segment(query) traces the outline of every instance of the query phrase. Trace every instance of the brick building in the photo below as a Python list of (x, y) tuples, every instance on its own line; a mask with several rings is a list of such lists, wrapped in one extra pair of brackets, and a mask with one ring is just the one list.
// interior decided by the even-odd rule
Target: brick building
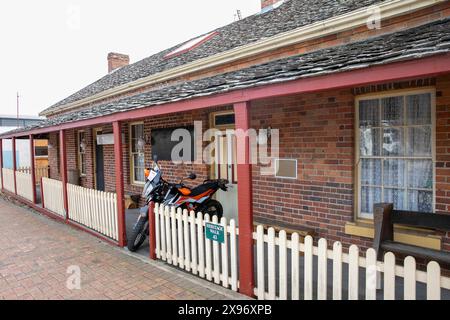
[[(80, 173), (79, 184), (87, 188), (116, 192), (121, 185), (118, 175), (122, 172), (124, 194), (141, 192), (144, 179), (143, 169), (151, 163), (154, 146), (165, 142), (152, 140), (166, 129), (191, 128), (199, 120), (204, 130), (218, 128), (279, 130), (279, 155), (274, 161), (277, 169), (270, 175), (261, 175), (261, 165), (231, 163), (230, 168), (218, 165), (192, 164), (179, 165), (165, 160), (161, 161), (166, 179), (174, 181), (194, 170), (201, 180), (226, 176), (236, 187), (228, 195), (218, 194), (228, 217), (238, 218), (243, 236), (251, 231), (253, 220), (276, 226), (312, 229), (317, 236), (370, 248), (373, 237), (372, 204), (391, 201), (397, 209), (445, 213), (450, 210), (450, 2), (438, 0), (348, 1), (307, 0), (271, 1), (263, 0), (261, 13), (248, 17), (132, 64), (127, 56), (115, 53), (108, 55), (109, 73), (94, 83), (40, 113), (48, 119), (40, 125), (0, 135), (2, 140), (32, 136), (49, 138), (50, 177), (57, 180), (68, 179), (61, 174), (62, 150), (60, 142), (64, 142), (68, 171)], [(450, 234), (423, 229), (398, 228), (395, 235), (398, 241), (446, 251), (450, 250)], [(244, 145), (230, 143), (223, 146), (231, 154), (249, 154)], [(97, 136), (112, 136), (114, 142), (99, 146)], [(145, 141), (145, 147), (138, 149), (138, 140)]]

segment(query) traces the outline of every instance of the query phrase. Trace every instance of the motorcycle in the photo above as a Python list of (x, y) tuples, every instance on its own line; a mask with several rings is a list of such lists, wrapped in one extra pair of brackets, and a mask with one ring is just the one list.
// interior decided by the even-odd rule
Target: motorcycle
[[(134, 226), (127, 243), (129, 251), (134, 252), (140, 247), (149, 235), (149, 206), (151, 202), (157, 203), (197, 212), (207, 213), (211, 216), (216, 215), (220, 221), (223, 214), (223, 207), (219, 201), (212, 199), (212, 196), (220, 189), (227, 192), (228, 185), (228, 181), (223, 179), (211, 180), (206, 180), (200, 185), (195, 188), (191, 189), (184, 184), (183, 179), (177, 184), (169, 183), (162, 178), (162, 173), (156, 157), (154, 158), (154, 168), (145, 170), (146, 183), (145, 183), (142, 195), (146, 201), (146, 206), (142, 207), (137, 221)], [(187, 178), (194, 181), (198, 177), (192, 172)]]

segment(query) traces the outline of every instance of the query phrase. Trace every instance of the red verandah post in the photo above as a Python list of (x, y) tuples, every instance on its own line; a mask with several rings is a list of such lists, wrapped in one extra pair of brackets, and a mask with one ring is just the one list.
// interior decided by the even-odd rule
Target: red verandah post
[(127, 241), (126, 234), (125, 208), (124, 199), (124, 190), (123, 167), (123, 161), (122, 136), (121, 123), (116, 120), (113, 124), (114, 143), (115, 165), (115, 171), (116, 189), (118, 205), (118, 216), (119, 246), (124, 247)]
[(17, 189), (16, 172), (17, 168), (16, 157), (16, 139), (14, 136), (12, 139), (12, 156), (13, 164), (14, 182), (14, 191), (17, 196)]
[(33, 135), (29, 135), (30, 147), (30, 154), (31, 170), (31, 174), (33, 190), (33, 202), (35, 205), (37, 201), (36, 188), (36, 181), (35, 162), (35, 150), (34, 137)]
[(0, 173), (1, 183), (0, 187), (2, 191), (4, 189), (3, 182), (3, 150), (3, 139), (0, 139)]
[(64, 207), (66, 214), (66, 221), (70, 220), (69, 219), (68, 201), (67, 186), (67, 161), (66, 146), (65, 131), (60, 129), (59, 133), (60, 145), (60, 161), (61, 161), (60, 165), (61, 179), (63, 186), (63, 197)]
[(155, 215), (154, 213), (155, 205), (153, 201), (149, 203), (149, 213), (148, 211), (149, 217), (149, 239), (150, 255), (150, 259), (155, 260), (156, 260), (156, 230)]
[[(239, 292), (253, 298), (254, 295), (254, 260), (253, 237), (253, 210), (252, 187), (252, 175), (251, 171), (252, 167), (250, 161), (250, 143), (249, 136), (246, 134), (244, 144), (241, 140), (237, 145), (238, 159), (243, 159), (246, 161), (238, 161), (237, 169), (238, 183), (238, 208), (239, 230), (239, 277), (240, 285)], [(236, 130), (241, 130), (247, 133), (250, 126), (250, 119), (249, 115), (250, 103), (248, 102), (234, 103), (235, 121)]]

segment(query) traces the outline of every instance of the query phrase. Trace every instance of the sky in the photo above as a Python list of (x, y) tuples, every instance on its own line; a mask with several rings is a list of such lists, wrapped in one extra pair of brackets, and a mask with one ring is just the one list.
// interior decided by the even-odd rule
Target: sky
[(1, 65), (0, 114), (16, 115), (16, 97), (18, 91), (20, 96), (20, 115), (36, 115), (41, 111), (107, 74), (107, 53), (114, 52), (129, 54), (132, 63), (165, 49), (234, 21), (238, 8), (244, 17), (257, 13), (260, 9), (260, 0), (170, 0), (158, 1), (130, 0), (126, 1), (110, 0), (15, 0), (2, 3), (0, 9), (0, 61)]

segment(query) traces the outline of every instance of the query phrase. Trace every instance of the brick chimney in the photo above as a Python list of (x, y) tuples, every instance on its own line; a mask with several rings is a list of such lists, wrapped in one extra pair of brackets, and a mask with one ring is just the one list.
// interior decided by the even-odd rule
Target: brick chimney
[(268, 7), (279, 1), (280, 0), (261, 0), (261, 9), (263, 10)]
[(109, 73), (119, 68), (124, 66), (129, 65), (129, 56), (127, 55), (111, 52), (113, 53), (109, 53), (107, 58), (108, 60), (108, 73)]

